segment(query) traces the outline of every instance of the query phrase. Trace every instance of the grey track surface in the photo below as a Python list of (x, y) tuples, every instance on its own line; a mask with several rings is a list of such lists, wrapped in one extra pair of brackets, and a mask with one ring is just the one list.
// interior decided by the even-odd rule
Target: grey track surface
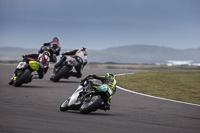
[[(33, 80), (30, 84), (26, 84), (21, 87), (8, 86), (8, 83), (16, 66), (8, 66), (0, 65), (0, 73), (1, 71), (0, 80), (0, 133), (103, 133), (145, 133), (200, 133), (200, 107), (156, 99), (151, 98), (138, 95), (123, 91), (118, 89), (112, 100), (111, 111), (106, 112), (99, 110), (88, 115), (83, 115), (76, 111), (61, 112), (59, 109), (60, 104), (68, 97), (69, 97), (78, 86), (80, 79), (70, 78), (68, 80), (64, 79), (57, 83), (54, 83), (49, 80), (52, 70), (51, 68), (42, 80)], [(132, 70), (110, 69), (111, 70), (101, 69), (85, 69), (83, 76), (91, 73), (98, 74), (103, 74), (107, 72), (111, 72), (115, 74), (131, 72), (137, 72)]]

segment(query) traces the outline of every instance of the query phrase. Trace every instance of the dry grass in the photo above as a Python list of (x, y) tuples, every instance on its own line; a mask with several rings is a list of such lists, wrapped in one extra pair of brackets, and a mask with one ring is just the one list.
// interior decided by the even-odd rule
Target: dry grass
[(131, 90), (142, 93), (151, 95), (170, 99), (187, 102), (193, 103), (200, 104), (200, 71), (152, 71), (150, 72), (143, 72), (132, 74), (121, 76), (117, 76), (117, 81), (118, 85)]

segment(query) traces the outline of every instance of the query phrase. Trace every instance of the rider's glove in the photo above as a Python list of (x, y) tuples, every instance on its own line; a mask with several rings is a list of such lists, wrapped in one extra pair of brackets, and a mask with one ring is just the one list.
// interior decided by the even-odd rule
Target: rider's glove
[(84, 81), (91, 79), (94, 77), (94, 74), (92, 74), (88, 75), (88, 76), (84, 78)]

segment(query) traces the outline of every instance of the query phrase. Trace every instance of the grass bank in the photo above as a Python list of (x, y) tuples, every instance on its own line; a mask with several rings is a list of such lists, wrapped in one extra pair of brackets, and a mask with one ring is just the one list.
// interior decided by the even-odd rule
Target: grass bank
[(154, 64), (123, 64), (107, 63), (88, 63), (86, 66), (86, 68), (95, 68), (112, 69), (122, 69), (139, 70), (152, 70), (156, 71), (165, 70), (200, 70), (200, 66), (195, 66), (183, 65), (169, 66), (165, 64), (160, 65)]
[(140, 72), (138, 73), (125, 75), (116, 77), (118, 85), (125, 88), (138, 92), (155, 96), (170, 99), (186, 102), (198, 104), (200, 104), (200, 71), (196, 70), (194, 71), (156, 71)]

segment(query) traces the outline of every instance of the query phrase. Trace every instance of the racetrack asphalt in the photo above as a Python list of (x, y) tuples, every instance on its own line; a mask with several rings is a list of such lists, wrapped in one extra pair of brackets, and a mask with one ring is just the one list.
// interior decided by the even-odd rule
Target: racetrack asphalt
[[(200, 133), (200, 107), (196, 106), (179, 103), (147, 97), (131, 93), (118, 89), (116, 93), (112, 98), (111, 109), (109, 112), (98, 110), (87, 115), (80, 114), (78, 111), (72, 111), (62, 112), (59, 110), (60, 104), (70, 96), (75, 90), (78, 87), (80, 79), (70, 77), (68, 80), (63, 78), (60, 82), (56, 83), (49, 80), (53, 69), (51, 67), (44, 78), (35, 80), (28, 84), (24, 84), (20, 87), (9, 86), (8, 83), (14, 72), (15, 66), (11, 65), (0, 65), (0, 73), (1, 71), (0, 80), (0, 133), (124, 133), (178, 133)], [(105, 74), (106, 72), (110, 72), (114, 74), (140, 72), (135, 70), (111, 69), (96, 69), (83, 69), (83, 77), (89, 74)]]

